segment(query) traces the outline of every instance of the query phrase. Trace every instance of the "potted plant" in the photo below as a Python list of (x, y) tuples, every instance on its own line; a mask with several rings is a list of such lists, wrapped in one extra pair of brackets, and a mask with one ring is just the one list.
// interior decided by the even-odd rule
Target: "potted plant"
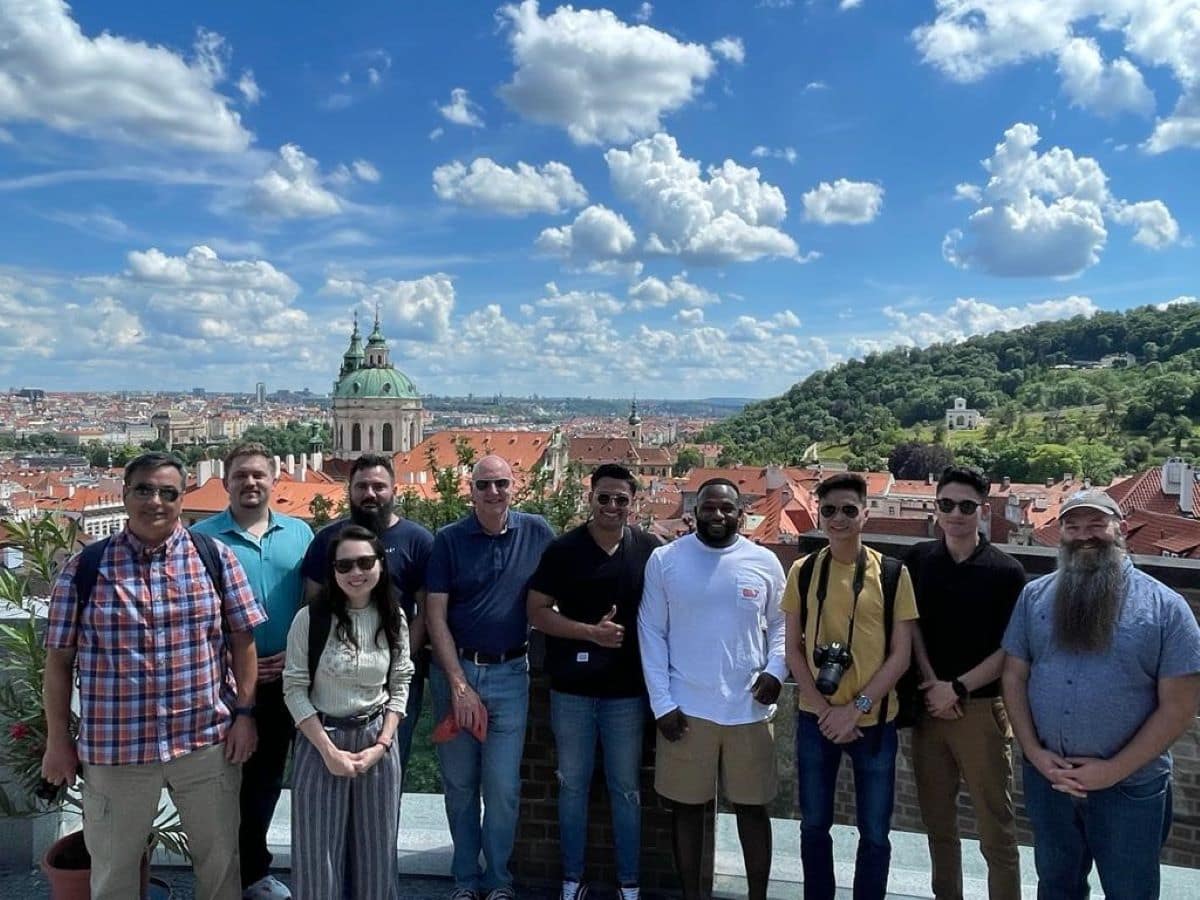
[[(9, 545), (19, 554), (21, 562), (13, 571), (0, 566), (0, 816), (50, 816), (66, 811), (83, 812), (78, 786), (54, 788), (41, 781), (41, 763), (46, 743), (46, 720), (41, 698), (46, 659), (43, 636), (48, 595), (64, 564), (86, 541), (74, 520), (59, 520), (48, 514), (26, 523), (0, 519), (0, 533), (7, 532)], [(52, 844), (41, 861), (55, 898), (89, 897), (90, 860), (80, 831), (71, 832)], [(143, 885), (148, 882), (149, 857), (157, 845), (186, 859), (188, 846), (176, 813), (159, 810), (145, 858)], [(70, 724), (72, 734), (77, 734), (78, 720), (73, 712)]]

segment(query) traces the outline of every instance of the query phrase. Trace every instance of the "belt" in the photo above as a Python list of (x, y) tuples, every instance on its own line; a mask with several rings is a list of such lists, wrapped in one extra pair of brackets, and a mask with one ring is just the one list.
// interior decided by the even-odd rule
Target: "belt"
[(380, 717), (385, 711), (385, 707), (381, 705), (364, 713), (358, 715), (345, 717), (337, 717), (318, 712), (318, 717), (324, 727), (346, 729), (363, 727)]
[(526, 656), (528, 644), (523, 644), (504, 651), (498, 654), (475, 650), (468, 648), (459, 648), (458, 653), (459, 657), (478, 665), (490, 665), (499, 664)]

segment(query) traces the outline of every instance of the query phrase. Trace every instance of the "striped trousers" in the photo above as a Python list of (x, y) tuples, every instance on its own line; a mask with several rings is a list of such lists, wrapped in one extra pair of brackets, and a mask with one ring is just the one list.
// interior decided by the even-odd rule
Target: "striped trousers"
[[(292, 780), (292, 889), (294, 900), (338, 900), (345, 896), (360, 900), (396, 900), (398, 893), (397, 841), (399, 822), (402, 773), (399, 750), (395, 743), (372, 769), (352, 779), (331, 775), (319, 753), (304, 735), (297, 732)], [(382, 728), (383, 716), (365, 726), (345, 729), (327, 728), (326, 733), (337, 748), (354, 752), (371, 746)]]

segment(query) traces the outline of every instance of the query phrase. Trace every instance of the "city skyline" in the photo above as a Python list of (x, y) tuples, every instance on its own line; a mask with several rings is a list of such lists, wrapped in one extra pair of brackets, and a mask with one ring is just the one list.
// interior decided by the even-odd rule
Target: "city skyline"
[(850, 0), (606, 4), (582, 9), (528, 1), (400, 8), (378, 0), (331, 12), (275, 2), (178, 13), (121, 0), (70, 7), (58, 0), (34, 0), (0, 9), (0, 30), (13, 51), (0, 61), (0, 322), (0, 383), (56, 390), (164, 388), (251, 391), (255, 384), (327, 394), (349, 338), (353, 311), (368, 325), (378, 308), (394, 362), (427, 395), (707, 398), (775, 396), (814, 370), (869, 352), (1135, 305), (1195, 302), (1197, 191), (1191, 186), (1200, 142), (1200, 0), (1152, 5), (1133, 0), (917, 2)]

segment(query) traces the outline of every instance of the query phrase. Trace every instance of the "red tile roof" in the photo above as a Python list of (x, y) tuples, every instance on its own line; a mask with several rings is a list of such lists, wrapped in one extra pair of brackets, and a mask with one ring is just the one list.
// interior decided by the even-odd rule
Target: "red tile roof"
[[(1136, 508), (1163, 514), (1179, 514), (1179, 500), (1177, 496), (1164, 493), (1162, 489), (1162, 466), (1157, 466), (1110, 485), (1105, 491), (1116, 500), (1124, 513), (1128, 514)], [(1193, 488), (1192, 513), (1200, 513), (1200, 484), (1194, 484)]]

